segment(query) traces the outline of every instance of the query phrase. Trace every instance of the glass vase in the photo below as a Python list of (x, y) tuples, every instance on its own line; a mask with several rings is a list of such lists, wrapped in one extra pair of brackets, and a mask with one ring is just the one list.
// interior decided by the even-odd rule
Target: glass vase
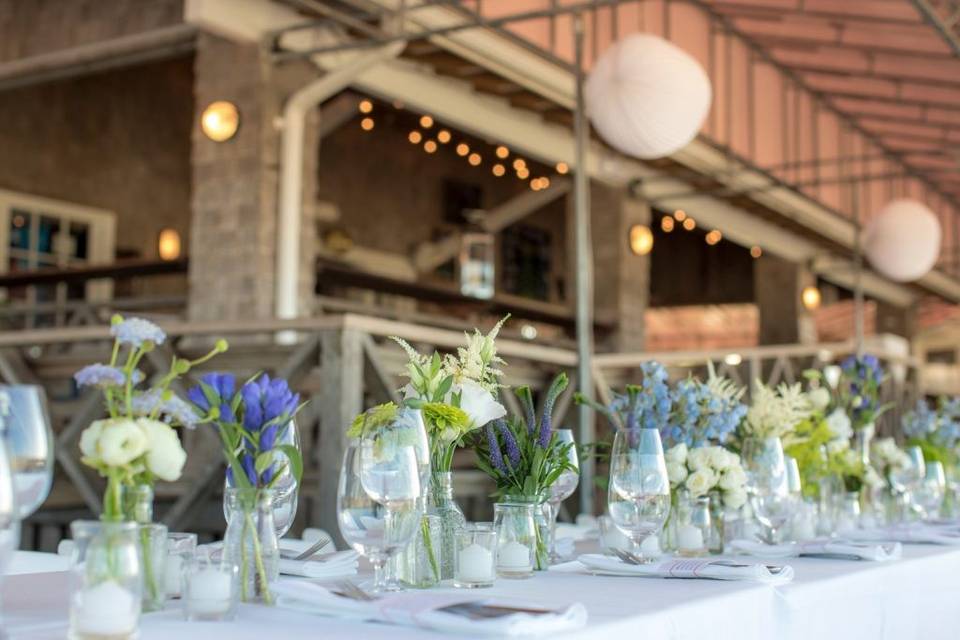
[(853, 491), (840, 494), (837, 494), (834, 511), (834, 528), (836, 532), (842, 534), (846, 532), (852, 531), (860, 528), (861, 511), (860, 498), (860, 492)]
[(506, 495), (500, 504), (509, 505), (513, 504), (530, 506), (534, 527), (533, 568), (538, 571), (548, 569), (550, 564), (549, 544), (551, 525), (549, 518), (550, 510), (545, 496), (539, 495), (532, 496), (524, 495)]
[(866, 465), (870, 465), (870, 452), (871, 444), (875, 434), (875, 426), (872, 422), (860, 428), (856, 429), (854, 436), (854, 446), (860, 460)]
[(138, 549), (140, 553), (141, 571), (143, 580), (142, 597), (142, 608), (144, 612), (159, 611), (163, 609), (166, 598), (166, 583), (165, 572), (167, 564), (167, 527), (161, 524), (147, 524), (137, 523)]
[(724, 505), (722, 496), (719, 491), (712, 491), (708, 494), (709, 504), (708, 508), (711, 521), (711, 525), (706, 537), (706, 541), (708, 552), (714, 555), (721, 555), (724, 551), (726, 510)]
[(440, 534), (439, 545), (433, 543), (439, 557), (441, 580), (453, 579), (454, 574), (457, 538), (458, 534), (463, 531), (466, 525), (466, 520), (462, 511), (453, 498), (452, 477), (452, 472), (438, 472), (432, 474), (427, 509), (428, 514), (438, 516), (440, 523)]
[(70, 640), (123, 640), (137, 638), (141, 611), (142, 575), (137, 523), (129, 522), (75, 521), (70, 525), (74, 543), (70, 574), (69, 630), (67, 635)]
[(137, 484), (135, 485), (124, 485), (122, 493), (122, 504), (124, 519), (128, 521), (142, 524), (151, 523), (153, 520), (153, 513), (154, 491), (151, 485), (145, 484)]
[(526, 502), (505, 501), (494, 505), (494, 526), (497, 538), (496, 568), (498, 576), (506, 578), (527, 578), (532, 577), (537, 555), (538, 537), (537, 526), (534, 519), (535, 502)]
[(269, 585), (279, 578), (279, 547), (274, 521), (274, 495), (272, 489), (258, 488), (229, 488), (224, 492), (230, 515), (224, 539), (224, 561), (238, 567), (240, 579), (240, 599), (245, 602), (274, 604)]
[(440, 546), (442, 539), (442, 520), (437, 514), (424, 514), (421, 518), (420, 526), (416, 535), (406, 548), (392, 559), (390, 568), (396, 579), (406, 586), (421, 589), (429, 588), (438, 585), (441, 579)]

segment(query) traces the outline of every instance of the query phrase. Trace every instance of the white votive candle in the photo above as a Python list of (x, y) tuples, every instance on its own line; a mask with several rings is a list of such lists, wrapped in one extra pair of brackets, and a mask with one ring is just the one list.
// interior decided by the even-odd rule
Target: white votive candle
[(179, 555), (168, 555), (165, 571), (165, 589), (167, 597), (179, 597), (181, 594), (181, 581), (183, 569), (183, 557)]
[(796, 539), (800, 541), (806, 541), (816, 538), (816, 534), (812, 518), (808, 517), (801, 517), (794, 523), (793, 536)]
[(679, 549), (689, 551), (694, 551), (703, 549), (704, 543), (702, 532), (699, 528), (693, 525), (683, 525), (678, 528), (677, 535), (677, 545)]
[(139, 610), (139, 598), (115, 581), (107, 581), (84, 589), (77, 595), (78, 600), (75, 612), (74, 628), (81, 634), (95, 636), (124, 637), (133, 633), (136, 629)]
[(499, 549), (498, 560), (498, 567), (510, 570), (529, 570), (532, 566), (530, 555), (530, 551), (528, 547), (516, 541), (510, 541), (505, 544)]
[(191, 613), (203, 615), (212, 615), (225, 614), (232, 606), (232, 574), (211, 567), (199, 570), (191, 575), (189, 589), (189, 601), (188, 606)]
[(458, 558), (458, 579), (466, 581), (480, 582), (493, 580), (493, 553), (479, 544), (474, 543), (460, 550)]

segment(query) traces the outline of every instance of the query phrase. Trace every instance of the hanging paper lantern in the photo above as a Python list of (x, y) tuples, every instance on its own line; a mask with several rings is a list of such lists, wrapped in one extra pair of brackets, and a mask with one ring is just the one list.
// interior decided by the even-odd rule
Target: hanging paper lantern
[(883, 275), (895, 281), (902, 282), (917, 280), (933, 268), (939, 255), (941, 239), (941, 227), (936, 215), (922, 203), (908, 199), (900, 199), (889, 202), (869, 223), (864, 231), (864, 251), (871, 265)]
[(708, 113), (712, 97), (712, 91), (708, 76), (692, 56), (663, 38), (647, 34), (635, 34), (624, 38), (606, 50), (596, 62), (586, 81), (585, 93), (588, 115), (596, 130), (606, 142), (623, 153), (645, 159), (659, 158), (672, 154), (686, 145), (696, 136)]

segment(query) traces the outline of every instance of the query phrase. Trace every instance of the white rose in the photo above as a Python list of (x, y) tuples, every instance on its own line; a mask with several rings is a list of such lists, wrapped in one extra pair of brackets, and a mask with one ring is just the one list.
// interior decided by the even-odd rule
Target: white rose
[(719, 446), (710, 447), (710, 456), (709, 454), (710, 466), (717, 471), (723, 471), (730, 467), (739, 458)]
[(674, 485), (678, 485), (688, 478), (688, 472), (685, 465), (681, 463), (673, 463), (667, 462), (667, 472), (670, 483)]
[(110, 421), (102, 420), (97, 420), (90, 424), (81, 434), (79, 444), (80, 449), (83, 457), (95, 461), (99, 459), (98, 444), (105, 424)]
[(504, 417), (507, 413), (505, 407), (496, 400), (490, 391), (485, 389), (474, 381), (465, 379), (454, 391), (460, 393), (460, 408), (468, 415), (470, 428), (479, 428), (494, 420)]
[(735, 490), (742, 490), (746, 483), (746, 475), (741, 466), (737, 465), (729, 468), (724, 472), (719, 482), (719, 486), (723, 489), (728, 491)]
[(689, 475), (686, 481), (686, 486), (693, 497), (698, 497), (705, 494), (716, 485), (716, 474), (708, 468), (703, 468)]
[(825, 387), (818, 387), (808, 392), (808, 398), (814, 409), (818, 411), (825, 409), (828, 405), (830, 401), (830, 393)]
[(113, 419), (103, 421), (102, 431), (97, 442), (97, 449), (100, 461), (109, 466), (122, 466), (126, 465), (143, 454), (147, 446), (147, 438), (143, 430), (133, 421), (126, 419)]
[(849, 439), (853, 434), (852, 426), (850, 419), (844, 411), (838, 408), (831, 413), (826, 419), (827, 425), (832, 435), (837, 439)]
[(738, 509), (746, 503), (747, 495), (745, 490), (739, 490), (727, 491), (723, 497), (724, 505), (729, 508)]
[(136, 421), (147, 437), (147, 450), (146, 461), (147, 469), (154, 475), (162, 480), (171, 482), (179, 479), (186, 461), (187, 455), (183, 449), (176, 431), (165, 423), (148, 419), (141, 419)]
[(711, 463), (711, 452), (709, 447), (698, 447), (690, 450), (688, 457), (688, 465), (692, 470), (697, 471), (705, 469), (709, 470)]
[(668, 465), (672, 463), (682, 465), (686, 463), (688, 455), (688, 449), (685, 443), (680, 443), (669, 449), (665, 453), (665, 459)]

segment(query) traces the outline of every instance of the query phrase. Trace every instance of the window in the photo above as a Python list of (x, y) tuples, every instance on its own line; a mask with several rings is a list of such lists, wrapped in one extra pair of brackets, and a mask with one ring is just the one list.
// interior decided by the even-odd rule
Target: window
[[(115, 239), (115, 217), (112, 212), (0, 189), (0, 272), (7, 273), (21, 271), (82, 266), (87, 264), (108, 263), (113, 260)], [(25, 315), (27, 327), (56, 324), (65, 304), (70, 300), (101, 300), (110, 298), (112, 285), (108, 282), (89, 282), (84, 285), (61, 283), (29, 286), (0, 290), (0, 299), (34, 312)]]

